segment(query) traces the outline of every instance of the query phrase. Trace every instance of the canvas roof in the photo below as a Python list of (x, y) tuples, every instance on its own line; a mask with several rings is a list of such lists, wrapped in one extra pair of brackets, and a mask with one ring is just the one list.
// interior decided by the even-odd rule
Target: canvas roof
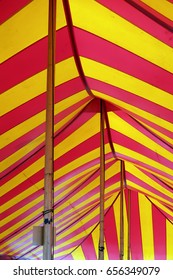
[[(123, 160), (125, 171), (124, 198), (124, 258), (127, 259), (128, 233), (130, 237), (130, 259), (173, 259), (173, 104), (173, 2), (164, 0), (129, 0), (125, 1), (119, 0), (75, 0), (65, 1), (57, 0), (56, 44), (54, 136), (54, 220), (56, 231), (55, 259), (98, 259), (99, 223), (100, 145), (100, 100), (102, 100), (105, 108), (105, 212), (105, 259), (119, 259), (120, 239), (120, 199), (121, 163)], [(1, 143), (1, 214), (0, 255), (5, 255), (17, 259), (42, 259), (42, 246), (32, 246), (32, 236), (33, 226), (43, 225), (44, 170), (45, 148), (45, 125), (47, 65), (48, 6), (48, 0), (22, 0), (18, 1), (0, 0), (1, 48), (0, 52), (1, 66)]]

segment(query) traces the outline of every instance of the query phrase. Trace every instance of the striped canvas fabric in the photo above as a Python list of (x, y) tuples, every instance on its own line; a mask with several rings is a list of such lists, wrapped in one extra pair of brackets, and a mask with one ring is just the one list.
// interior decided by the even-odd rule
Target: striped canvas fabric
[[(120, 259), (120, 200), (121, 162), (124, 161), (126, 182), (124, 186), (124, 259), (128, 258), (128, 249), (130, 245), (130, 259), (135, 260), (173, 259), (173, 95), (173, 1), (159, 0), (82, 0), (57, 0), (55, 85), (54, 132), (54, 221), (56, 228), (56, 244), (53, 257), (58, 260), (93, 260), (98, 258), (99, 227), (100, 155), (100, 100), (104, 102), (105, 114), (105, 218), (105, 259)], [(1, 40), (0, 48), (1, 71), (0, 96), (1, 123), (1, 175), (0, 202), (1, 210), (0, 255), (16, 259), (42, 259), (42, 246), (32, 246), (32, 226), (42, 226), (43, 220), (45, 140), (46, 94), (48, 47), (48, 0), (0, 0)]]

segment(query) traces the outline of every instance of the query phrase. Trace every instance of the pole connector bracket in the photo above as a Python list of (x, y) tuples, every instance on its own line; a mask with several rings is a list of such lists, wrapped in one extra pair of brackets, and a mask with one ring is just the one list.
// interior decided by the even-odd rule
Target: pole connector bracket
[(47, 214), (55, 212), (54, 211), (54, 209), (53, 208), (43, 211), (43, 216), (45, 216)]
[(104, 246), (99, 246), (99, 251), (103, 252), (104, 250)]
[(46, 218), (45, 220), (44, 218), (44, 224), (51, 224), (53, 222), (52, 218), (50, 219)]

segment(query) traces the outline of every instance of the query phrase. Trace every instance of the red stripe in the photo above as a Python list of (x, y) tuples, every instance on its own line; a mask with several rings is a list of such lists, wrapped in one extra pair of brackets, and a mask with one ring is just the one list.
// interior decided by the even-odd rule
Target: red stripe
[[(45, 125), (44, 123), (36, 127), (21, 137), (20, 137), (3, 148), (2, 151), (1, 160), (3, 160), (11, 155), (23, 147), (28, 144), (39, 136), (43, 133), (44, 133)], [(56, 124), (61, 120), (65, 118), (66, 116), (70, 114), (83, 105), (85, 105), (89, 100), (90, 99), (89, 96), (84, 99), (80, 101), (75, 103), (75, 105), (73, 105), (55, 116), (55, 124)], [(5, 174), (7, 174), (8, 173), (22, 162), (28, 157), (29, 157), (42, 147), (44, 146), (44, 143), (41, 143), (34, 149), (24, 157), (17, 161), (3, 172)], [(65, 128), (68, 124), (67, 122), (61, 129), (61, 130)], [(71, 119), (69, 122), (72, 121)]]
[(162, 14), (158, 12), (146, 4), (142, 2), (140, 1), (142, 0), (125, 0), (132, 5), (133, 5), (137, 8), (141, 8), (140, 10), (155, 21), (169, 30), (173, 31), (173, 22), (168, 18)]
[(16, 13), (18, 12), (32, 1), (33, 0), (15, 0), (11, 1), (5, 0), (1, 0), (0, 3), (0, 12), (1, 10), (0, 17), (0, 24), (1, 24), (7, 20), (11, 17)]
[[(43, 189), (42, 189), (35, 191), (33, 194), (28, 196), (20, 201), (16, 201), (16, 204), (4, 211), (2, 215), (2, 219), (4, 216), (4, 218), (8, 216), (12, 213), (13, 213), (35, 199), (39, 197), (37, 196), (43, 195)], [(24, 190), (24, 187), (30, 187), (30, 183), (28, 180), (20, 184), (20, 188), (15, 189), (14, 191), (12, 190), (7, 193), (4, 195), (3, 195), (1, 200), (3, 204), (4, 204), (14, 198), (14, 194), (16, 197), (18, 193), (19, 195), (21, 190), (21, 194)], [(65, 187), (64, 187), (59, 190), (55, 191), (55, 196), (58, 197), (59, 195), (60, 194), (68, 188), (69, 188), (84, 177), (86, 176), (86, 174), (81, 176), (80, 177), (70, 183), (67, 183)], [(34, 175), (31, 179), (32, 179), (33, 183), (37, 183), (35, 181), (41, 179), (43, 174), (43, 170), (38, 173)], [(71, 194), (72, 195), (67, 194), (58, 202), (58, 206), (60, 206), (63, 202), (64, 204), (64, 199), (72, 197), (76, 192), (74, 189)], [(98, 176), (98, 175), (99, 174), (95, 173), (89, 176), (91, 177), (91, 178), (84, 180), (86, 181), (82, 184), (84, 188), (84, 186)], [(56, 179), (55, 184), (55, 186), (57, 186), (59, 182)], [(77, 185), (76, 190), (79, 190), (78, 186)], [(57, 206), (57, 203), (54, 205)], [(91, 172), (87, 173), (90, 174), (90, 173)]]
[[(0, 228), (4, 230), (2, 231), (8, 230), (8, 233), (3, 239), (2, 238), (0, 243), (2, 244), (11, 238), (17, 235), (23, 231), (24, 229), (32, 227), (35, 223), (37, 221), (40, 219), (40, 216), (42, 212), (40, 210), (40, 215), (35, 216), (32, 220), (28, 220), (27, 222), (21, 224), (23, 225), (19, 227), (14, 231), (9, 233), (9, 231), (10, 227), (14, 225), (18, 221), (16, 217), (15, 221), (10, 221), (7, 226), (7, 224)], [(29, 214), (33, 213), (33, 211), (37, 208), (38, 208), (42, 209), (43, 203), (43, 201), (42, 201), (34, 207), (34, 210), (33, 208), (29, 210), (28, 209)], [(20, 222), (22, 217), (23, 219), (27, 217), (26, 214), (27, 213), (23, 213), (20, 218)]]
[(141, 179), (132, 174), (128, 172), (127, 171), (127, 176), (126, 176), (129, 181), (130, 181), (129, 183), (130, 185), (130, 182), (133, 182), (139, 186), (143, 187), (143, 193), (147, 194), (146, 193), (145, 190), (148, 191), (149, 191), (154, 195), (152, 196), (157, 195), (162, 198), (170, 202), (171, 203), (173, 203), (173, 199), (170, 197), (166, 195), (162, 192), (158, 191), (157, 188), (151, 187), (153, 186), (146, 184), (148, 183), (141, 180)]
[(171, 191), (172, 193), (173, 189), (172, 191), (173, 187), (170, 183), (168, 184), (166, 184), (166, 182), (160, 180), (155, 176), (145, 170), (141, 170), (139, 166), (138, 169), (140, 169), (146, 176), (147, 174), (147, 177), (151, 178), (151, 179), (161, 186), (166, 190), (170, 192)]
[[(42, 179), (43, 171), (44, 170), (42, 170), (37, 173), (32, 176), (32, 177), (21, 184), (7, 193), (3, 196), (2, 197), (2, 203), (5, 203), (19, 194), (20, 194), (37, 182)], [(5, 218), (8, 216), (12, 213), (13, 213), (25, 205), (34, 199), (38, 198), (38, 196), (43, 195), (43, 189), (40, 189), (33, 194), (22, 200), (23, 201), (16, 202), (16, 205), (14, 205), (1, 214), (3, 220)], [(55, 204), (55, 207), (60, 207), (60, 205), (64, 203), (64, 199), (68, 198), (69, 199), (76, 193), (77, 193), (82, 189), (90, 182), (99, 175), (96, 173), (94, 173), (94, 176), (90, 177), (90, 179), (85, 181), (84, 183), (80, 185), (80, 187), (81, 188), (77, 187), (71, 192), (72, 193), (67, 195), (63, 198), (59, 202)], [(97, 193), (98, 189), (96, 188), (88, 193), (88, 197), (92, 197), (93, 195)], [(73, 204), (74, 207), (83, 202), (84, 198), (82, 198), (84, 197), (80, 198), (76, 201)], [(66, 209), (59, 212), (58, 211), (58, 216), (62, 215), (66, 211), (71, 209), (71, 204), (68, 208), (67, 206)], [(16, 221), (16, 219), (12, 221), (13, 224), (21, 220), (23, 216), (18, 216)], [(113, 184), (112, 183), (112, 179), (108, 179), (110, 180), (107, 180), (106, 185), (108, 187)], [(61, 191), (56, 191), (55, 194), (56, 198), (60, 193), (62, 193), (64, 189), (59, 190)], [(34, 211), (38, 209), (38, 205), (36, 205), (32, 207), (32, 211)], [(5, 230), (8, 228), (10, 223), (8, 223), (3, 230)], [(28, 211), (25, 211), (25, 216), (27, 215)], [(112, 164), (110, 163), (106, 166), (108, 167)], [(74, 184), (74, 182), (72, 182), (69, 186)], [(84, 170), (88, 167), (86, 166), (85, 165)], [(55, 182), (55, 187), (57, 184), (57, 182)], [(77, 173), (76, 171), (75, 174)], [(93, 200), (92, 203), (93, 205)]]
[[(16, 244), (16, 241), (19, 242), (19, 239), (17, 239), (15, 242), (12, 243), (16, 246), (13, 247), (13, 251), (11, 250), (11, 248), (8, 247), (7, 245), (8, 251), (7, 252), (9, 254), (13, 255), (13, 256), (21, 256), (23, 253), (22, 252), (28, 249), (29, 250), (31, 248), (31, 245), (30, 244), (32, 243), (32, 238), (29, 239), (27, 240), (27, 243), (30, 243), (29, 245), (26, 246), (26, 242), (23, 241), (23, 240), (20, 241), (20, 243)], [(25, 247), (23, 249), (20, 249), (23, 246)], [(16, 251), (17, 250), (17, 252), (15, 252), (15, 255), (14, 254), (13, 251)], [(10, 245), (13, 245), (10, 243)], [(25, 237), (26, 237), (26, 234)], [(30, 233), (31, 234), (31, 233)], [(24, 245), (25, 245), (25, 246)], [(4, 249), (3, 250), (4, 250)], [(18, 249), (18, 250), (17, 249)]]
[(125, 160), (134, 164), (137, 166), (140, 166), (142, 170), (142, 166), (145, 170), (146, 169), (150, 172), (155, 174), (156, 173), (159, 178), (159, 175), (163, 176), (165, 179), (166, 182), (166, 179), (172, 180), (173, 178), (173, 176), (158, 169), (152, 166), (138, 160), (130, 157), (128, 156), (117, 152), (116, 155), (117, 155), (117, 159), (120, 159)]
[(170, 93), (173, 93), (173, 75), (167, 71), (140, 57), (114, 44), (100, 38), (95, 35), (79, 29), (75, 27), (75, 34), (78, 46), (79, 55), (89, 58), (111, 67), (135, 77), (152, 85)]
[[(16, 126), (35, 115), (39, 113), (45, 109), (46, 100), (45, 99), (45, 93), (44, 93), (33, 99), (16, 108), (8, 113), (2, 116), (1, 121), (2, 124), (1, 131), (2, 134), (6, 132)], [(8, 149), (9, 152), (12, 149)]]
[[(148, 126), (156, 130), (155, 134), (157, 138), (157, 132), (157, 131), (168, 137), (172, 139), (173, 137), (173, 132), (169, 130), (165, 129), (167, 128), (160, 127), (160, 126), (156, 124), (151, 122), (151, 121), (144, 118), (139, 115), (137, 115), (134, 113), (129, 112), (129, 114), (133, 117), (138, 121), (140, 122), (140, 121), (147, 125)], [(163, 140), (166, 143), (168, 143), (169, 147), (171, 143), (171, 148), (172, 146), (172, 140), (170, 143), (165, 140), (163, 137)], [(158, 136), (161, 140), (162, 138), (159, 134)], [(153, 134), (155, 133), (153, 132), (152, 132)], [(150, 128), (145, 128), (148, 129)]]
[[(91, 78), (88, 78), (88, 82), (92, 90), (95, 90), (122, 101), (126, 103), (150, 113), (150, 114), (155, 115), (171, 123), (172, 122), (173, 114), (171, 110), (167, 109), (162, 106), (155, 103), (144, 98), (138, 96), (134, 94), (119, 88)], [(124, 108), (122, 108), (123, 110), (124, 112)], [(131, 111), (130, 114), (132, 114)]]
[[(44, 93), (29, 101), (13, 110), (1, 117), (1, 132), (2, 134), (9, 130), (40, 112), (45, 109), (46, 98), (45, 93)], [(55, 104), (83, 90), (84, 89), (82, 84), (80, 78), (75, 78), (55, 88)], [(82, 99), (85, 100), (89, 100), (89, 96), (88, 98)], [(63, 112), (62, 113), (57, 116), (62, 116)], [(22, 142), (26, 143), (24, 138)], [(10, 150), (11, 152), (11, 148), (8, 148), (8, 152)], [(28, 139), (31, 141), (32, 137)], [(2, 156), (3, 154), (3, 149), (2, 151)], [(79, 101), (82, 102), (84, 101)]]
[[(72, 206), (75, 207), (82, 203), (83, 202), (87, 199), (91, 198), (97, 194), (99, 193), (99, 186), (96, 185), (96, 186), (83, 197), (79, 198), (76, 200), (71, 204), (64, 209), (58, 212), (59, 220), (60, 223), (61, 219), (60, 217), (67, 212), (70, 211)], [(97, 177), (98, 173), (95, 175), (89, 178), (90, 179), (85, 181), (87, 182), (87, 185), (85, 182), (79, 187), (79, 186), (75, 188), (72, 192), (59, 202), (57, 204), (56, 202), (56, 207), (59, 207), (63, 205), (64, 204), (64, 200), (68, 198), (68, 200), (80, 191), (85, 188), (86, 188), (89, 183)], [(90, 203), (86, 203), (86, 205), (81, 207), (80, 209), (84, 209), (87, 207), (94, 205), (98, 202), (98, 198), (93, 198), (93, 199)], [(112, 178), (106, 181), (106, 188), (110, 187), (111, 186), (117, 182), (117, 178), (113, 178), (116, 180), (113, 180)], [(110, 191), (105, 195), (105, 198), (111, 196), (109, 195), (113, 195), (117, 190), (118, 189)], [(71, 215), (70, 213), (66, 218), (70, 217)], [(56, 197), (58, 197), (57, 193), (56, 192)], [(64, 219), (63, 217), (63, 219), (62, 222)], [(117, 175), (116, 177), (118, 177)]]
[[(31, 231), (27, 231), (27, 233), (25, 233), (25, 236), (21, 236), (20, 238), (20, 235), (17, 239), (17, 242), (21, 242), (17, 244), (19, 245), (16, 244), (16, 240), (10, 242), (11, 247), (13, 247), (14, 244), (16, 249), (17, 249), (21, 247), (21, 246), (25, 244), (26, 246), (26, 242), (22, 240), (25, 238), (27, 238), (27, 236), (30, 236), (31, 238), (28, 238), (28, 241), (31, 241), (32, 239), (32, 230)], [(3, 246), (3, 251), (7, 252), (6, 255), (7, 253), (10, 254), (11, 250), (11, 248), (9, 248), (8, 243), (4, 248)], [(21, 249), (24, 250), (26, 249)]]
[(119, 249), (118, 242), (117, 231), (115, 222), (115, 218), (114, 214), (113, 205), (106, 214), (105, 217), (104, 227), (105, 229), (105, 239), (107, 248), (108, 256), (109, 260), (118, 260), (119, 258)]
[[(36, 184), (43, 178), (44, 178), (44, 170), (42, 169), (40, 170), (29, 178), (27, 180), (27, 176), (25, 181), (19, 184), (15, 187), (9, 191), (1, 197), (1, 200), (3, 204), (7, 202), (8, 202), (15, 197), (28, 189)], [(36, 186), (35, 188), (35, 192), (39, 192), (39, 194), (41, 190), (37, 190)], [(3, 215), (2, 213), (2, 216), (4, 219)], [(17, 204), (17, 201), (16, 202)]]
[(172, 169), (172, 162), (168, 160), (160, 155), (158, 157), (158, 154), (154, 151), (145, 146), (130, 138), (112, 129), (111, 128), (112, 139), (115, 144), (118, 144), (129, 149), (147, 157), (164, 166), (166, 166), (171, 169)]
[[(36, 199), (40, 196), (44, 194), (43, 189), (39, 189), (41, 190), (36, 191), (32, 194), (27, 196), (28, 197), (21, 199), (23, 200), (17, 201), (16, 200), (16, 204), (15, 204), (11, 207), (6, 210), (7, 211), (2, 212), (1, 217), (2, 215), (2, 219), (4, 219), (9, 216), (13, 213), (17, 211), (23, 207)], [(33, 211), (37, 209), (38, 208), (36, 208), (33, 209), (32, 207)], [(9, 198), (11, 199), (15, 198), (13, 197)], [(8, 202), (6, 201), (2, 202), (4, 203)], [(8, 192), (7, 195), (5, 196), (8, 196)], [(5, 200), (5, 198), (2, 199)], [(11, 193), (10, 195), (12, 195)]]
[[(64, 246), (60, 248), (58, 248), (59, 241), (58, 244), (56, 241), (57, 248), (59, 249), (55, 250), (55, 254), (62, 253), (67, 250), (70, 250), (71, 248), (71, 252), (73, 250), (75, 251), (78, 247), (83, 241), (84, 237), (82, 238), (81, 238), (77, 240), (72, 242), (71, 243), (71, 240), (69, 244)], [(65, 241), (66, 240), (61, 240), (60, 245), (64, 243)], [(73, 247), (76, 247), (76, 249), (74, 250)], [(67, 241), (69, 240), (68, 238)], [(73, 235), (72, 237), (74, 237)]]
[(153, 223), (154, 244), (155, 261), (156, 260), (166, 260), (166, 219), (159, 211), (154, 205), (152, 205)]
[[(58, 244), (61, 244), (66, 241), (70, 239), (71, 238), (72, 238), (76, 235), (77, 237), (77, 235), (82, 233), (85, 229), (89, 228), (98, 222), (98, 216), (97, 214), (94, 218), (90, 219), (87, 223), (86, 222), (83, 228), (82, 222), (84, 218), (85, 217), (89, 215), (92, 215), (92, 213), (95, 209), (95, 207), (93, 208), (86, 213), (80, 218), (76, 220), (69, 226), (68, 227), (69, 230), (74, 224), (78, 224), (81, 220), (81, 227), (77, 228), (76, 230), (71, 233), (67, 235), (61, 239), (58, 240), (57, 245), (58, 247)], [(105, 200), (106, 202), (107, 198), (106, 196)], [(60, 236), (59, 232), (58, 235)], [(70, 245), (69, 245), (70, 247), (72, 246)], [(65, 248), (61, 249), (64, 250), (64, 249)], [(66, 230), (65, 228), (64, 230)]]
[[(25, 222), (23, 220), (22, 226), (21, 226), (17, 229), (17, 232), (21, 229), (26, 228), (31, 225), (29, 224), (36, 222), (34, 221), (40, 219), (40, 215), (42, 218), (42, 212), (41, 212), (43, 205), (43, 201), (40, 202), (36, 204), (38, 205), (36, 205), (25, 212), (18, 216), (14, 219), (8, 222), (8, 223), (1, 227), (2, 232), (5, 232), (6, 230), (10, 231), (10, 228), (21, 221), (26, 218), (36, 210), (40, 209), (40, 214), (36, 215), (38, 216), (33, 216), (33, 218), (31, 219), (28, 218)], [(10, 236), (14, 233), (16, 232), (16, 229), (15, 231), (8, 234), (6, 236), (3, 240), (4, 240)]]
[(96, 260), (97, 258), (95, 250), (93, 241), (92, 234), (89, 234), (88, 236), (81, 245), (86, 260)]
[(138, 131), (142, 132), (143, 135), (145, 135), (154, 142), (156, 143), (171, 153), (172, 153), (172, 147), (170, 147), (170, 146), (166, 144), (162, 141), (156, 136), (149, 131), (143, 126), (134, 119), (127, 114), (122, 111), (118, 110), (116, 110), (115, 113), (120, 117), (130, 124), (131, 126), (136, 128)]
[[(48, 42), (46, 37), (29, 46), (15, 55), (10, 58), (1, 65), (1, 77), (3, 81), (0, 86), (0, 93), (1, 93), (11, 88), (25, 80), (47, 68), (47, 48)], [(56, 63), (57, 63), (72, 56), (72, 52), (67, 28), (65, 27), (56, 32), (57, 47), (56, 48)]]
[[(96, 134), (86, 140), (60, 157), (59, 159), (55, 160), (55, 169), (58, 169), (65, 165), (69, 163), (69, 158), (70, 158), (72, 162), (73, 160), (94, 149), (98, 147), (98, 139), (99, 135), (97, 134)], [(16, 176), (29, 166), (31, 165), (41, 157), (44, 155), (44, 150), (42, 149), (32, 156), (32, 157), (27, 160), (15, 170), (13, 171), (1, 180), (2, 185), (9, 181), (10, 180), (15, 176)], [(66, 131), (64, 129), (61, 134), (56, 137), (55, 142), (55, 146), (59, 144), (58, 143), (63, 141), (68, 135), (66, 135)], [(80, 127), (80, 126), (79, 122), (84, 121), (84, 117), (80, 116), (77, 120), (76, 124), (72, 123), (70, 126), (70, 133), (73, 133), (73, 129), (75, 130), (76, 127)], [(89, 114), (85, 114), (85, 118), (86, 117), (92, 116)]]
[[(81, 226), (80, 226), (75, 230), (71, 233), (67, 235), (63, 238), (58, 240), (56, 243), (57, 247), (60, 243), (61, 244), (78, 235), (85, 231), (85, 230), (90, 228), (91, 226), (95, 225), (98, 221), (98, 215), (96, 216), (88, 221), (88, 222), (83, 225), (82, 224), (82, 220), (84, 219), (77, 220), (68, 227), (68, 231), (73, 225), (77, 224), (81, 224)], [(57, 250), (60, 251), (64, 251), (64, 249), (68, 249), (72, 247), (71, 244), (70, 245), (63, 247), (64, 248)], [(85, 217), (88, 216), (92, 215), (92, 211), (88, 211), (90, 212), (86, 213)], [(79, 243), (81, 242), (77, 241), (79, 245)], [(80, 220), (81, 222), (81, 223), (79, 222)], [(81, 238), (84, 239), (84, 238), (85, 237)]]
[(60, 259), (67, 260), (74, 260), (73, 256), (71, 254), (67, 254), (69, 255), (66, 255), (62, 257), (63, 256), (59, 257), (54, 258), (57, 260), (62, 260)]
[(0, 186), (2, 186), (14, 177), (21, 173), (22, 173), (22, 171), (26, 169), (29, 166), (40, 158), (44, 153), (44, 151), (43, 150), (39, 150), (38, 152), (31, 157), (27, 159), (27, 160), (17, 167), (17, 169), (15, 169), (4, 177), (5, 178), (2, 178), (0, 182), (1, 182)]
[(130, 215), (130, 238), (131, 256), (132, 260), (142, 260), (143, 258), (142, 240), (141, 233), (140, 221), (139, 208), (138, 193), (134, 191), (131, 191), (131, 196)]
[(70, 44), (72, 48), (73, 52), (73, 54), (76, 66), (80, 77), (85, 88), (85, 89), (90, 96), (94, 96), (93, 95), (89, 87), (88, 86), (87, 82), (83, 69), (80, 59), (80, 57), (78, 53), (78, 48), (76, 42), (75, 34), (74, 33), (74, 29), (73, 25), (71, 12), (69, 2), (70, 1), (66, 0), (67, 1), (62, 0), (63, 5), (68, 28), (70, 40)]
[(142, 13), (136, 8), (131, 5), (130, 5), (124, 1), (120, 0), (116, 0), (116, 6), (112, 0), (99, 0), (97, 1), (114, 12), (127, 20), (138, 27), (142, 29), (148, 33), (162, 41), (168, 45), (173, 46), (172, 39), (171, 41), (172, 36), (172, 32), (168, 31), (169, 30), (165, 31), (165, 28), (160, 25), (144, 14)]

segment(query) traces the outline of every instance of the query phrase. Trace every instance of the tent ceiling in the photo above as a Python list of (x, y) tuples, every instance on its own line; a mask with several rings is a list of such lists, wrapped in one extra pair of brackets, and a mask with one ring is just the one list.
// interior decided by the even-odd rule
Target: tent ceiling
[[(124, 160), (126, 183), (124, 187), (124, 243), (125, 249), (124, 258), (127, 259), (128, 231), (130, 235), (130, 259), (173, 259), (173, 158), (172, 154), (173, 150), (173, 74), (173, 1), (137, 0), (101, 0), (97, 1), (89, 0), (80, 1), (76, 0), (65, 1), (57, 0), (56, 45), (55, 88), (54, 183), (55, 199), (54, 203), (56, 235), (55, 259), (96, 259), (98, 253), (99, 227), (100, 144), (100, 99), (104, 101), (105, 111), (105, 191), (105, 259), (119, 259), (120, 237), (120, 161)], [(0, 5), (1, 36), (2, 40), (0, 53), (1, 63), (1, 134), (1, 212), (0, 255), (5, 255), (17, 259), (42, 259), (42, 247), (32, 245), (32, 227), (43, 224), (44, 165), (45, 145), (45, 127), (47, 54), (48, 0), (25, 0), (17, 1), (1, 0)]]

